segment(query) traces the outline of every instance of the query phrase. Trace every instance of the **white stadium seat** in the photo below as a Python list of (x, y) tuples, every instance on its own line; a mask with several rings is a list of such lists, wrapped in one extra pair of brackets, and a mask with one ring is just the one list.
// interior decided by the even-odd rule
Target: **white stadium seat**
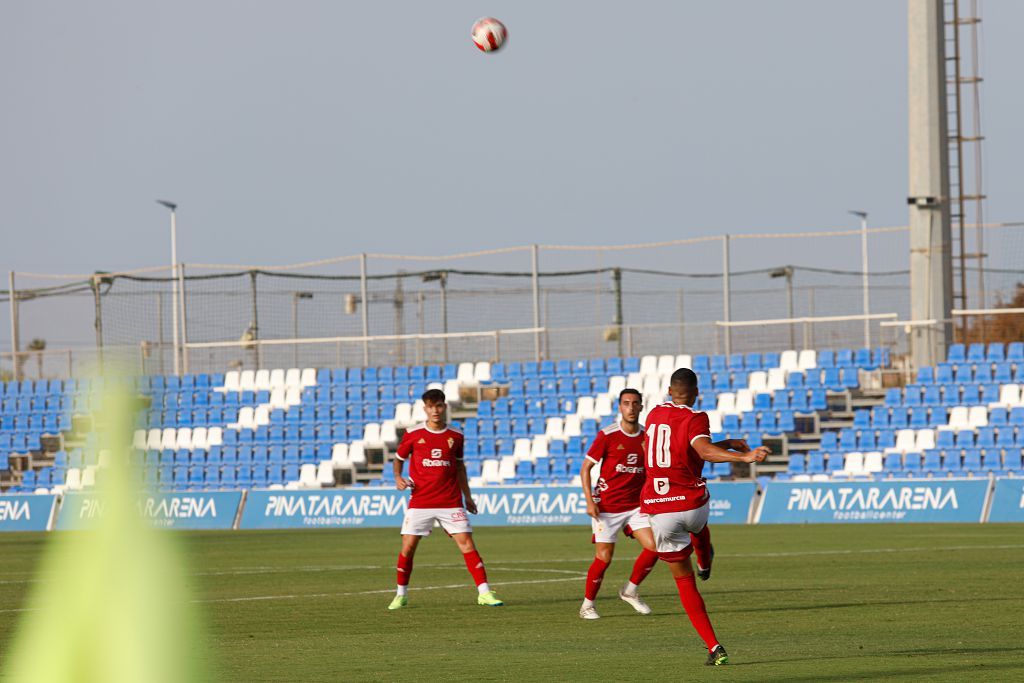
[(223, 445), (223, 428), (218, 426), (208, 428), (207, 433), (207, 440), (208, 446), (218, 446)]
[(872, 451), (864, 454), (864, 459), (863, 468), (865, 473), (871, 474), (883, 471), (883, 453), (876, 451)]
[(457, 374), (457, 379), (460, 384), (466, 386), (476, 386), (475, 376), (474, 378), (475, 367), (473, 363), (467, 362), (463, 362), (458, 365)]
[(424, 403), (421, 399), (417, 399), (413, 405), (412, 412), (412, 416), (413, 424), (418, 424), (426, 421), (427, 418), (424, 407)]
[(576, 415), (581, 419), (595, 419), (597, 415), (595, 411), (595, 401), (593, 397), (589, 396), (583, 396), (578, 399), (576, 407)]
[(176, 428), (165, 428), (162, 433), (161, 450), (175, 450), (177, 445)]
[(768, 370), (766, 388), (767, 392), (772, 392), (786, 389), (786, 371), (780, 368), (775, 368)]
[(270, 371), (270, 383), (272, 390), (282, 390), (282, 397), (285, 386), (285, 373), (284, 369), (277, 368)]
[(154, 428), (149, 430), (146, 442), (146, 448), (149, 450), (160, 450), (162, 447), (162, 430)]
[(476, 363), (474, 370), (474, 379), (477, 384), (488, 384), (492, 381), (491, 376), (491, 364), (487, 361), (481, 361)]
[(658, 395), (663, 393), (665, 388), (660, 376), (646, 375), (643, 384), (640, 390), (643, 395)]
[(69, 490), (73, 491), (82, 489), (82, 483), (81, 479), (82, 475), (81, 470), (77, 468), (69, 468), (67, 471), (65, 481), (65, 487)]
[(495, 459), (486, 459), (482, 461), (481, 470), (481, 479), (487, 483), (501, 483), (501, 478), (499, 474), (499, 461)]
[(750, 373), (748, 380), (748, 389), (756, 394), (764, 393), (768, 393), (768, 374), (764, 371), (755, 371)]
[(563, 434), (565, 438), (570, 438), (576, 436), (581, 436), (581, 431), (582, 427), (580, 415), (567, 415), (564, 419)]
[(303, 368), (301, 372), (299, 385), (304, 388), (307, 387), (316, 386), (317, 382), (316, 375), (316, 368)]
[(105, 449), (99, 451), (97, 458), (97, 467), (102, 468), (106, 468), (111, 466), (113, 457), (111, 451)]
[(375, 422), (369, 422), (364, 427), (363, 441), (366, 448), (380, 448), (384, 445), (380, 437), (380, 424)]
[(674, 355), (659, 355), (656, 368), (659, 375), (671, 374), (676, 368)]
[(270, 425), (270, 410), (268, 406), (264, 405), (259, 405), (254, 409), (253, 416), (253, 422), (256, 427)]
[(887, 448), (885, 452), (891, 452), (906, 453), (914, 451), (916, 444), (916, 432), (912, 429), (902, 429), (897, 431), (895, 443), (894, 447)]
[(514, 440), (513, 458), (518, 461), (528, 461), (532, 460), (531, 450), (532, 448), (532, 439), (520, 438)]
[(239, 384), (238, 386), (240, 391), (255, 391), (255, 371), (251, 370), (243, 370), (239, 377)]
[(181, 427), (177, 429), (175, 449), (181, 449), (190, 450), (193, 448), (192, 437), (192, 429), (188, 427)]
[(510, 456), (503, 456), (500, 461), (498, 476), (503, 480), (515, 479), (516, 475), (516, 468), (517, 458)]
[(709, 420), (710, 430), (713, 434), (723, 432), (722, 421), (722, 414), (717, 410), (710, 410), (706, 412)]
[(642, 376), (657, 374), (658, 357), (651, 355), (641, 357), (640, 367), (639, 371)]
[(386, 420), (381, 423), (380, 441), (390, 448), (397, 446), (399, 439), (397, 432), (396, 424), (394, 420)]
[(717, 410), (723, 415), (736, 413), (736, 394), (729, 392), (725, 392), (717, 394)]
[(460, 392), (460, 386), (458, 380), (449, 380), (444, 383), (442, 390), (444, 392), (446, 401), (450, 406), (455, 407), (460, 406), (462, 403)]
[(286, 389), (285, 402), (288, 407), (291, 407), (300, 405), (302, 401), (302, 391), (300, 387), (294, 386), (290, 386)]
[(401, 428), (406, 428), (415, 424), (412, 418), (412, 413), (413, 411), (412, 404), (404, 402), (396, 404), (395, 411), (394, 420), (397, 426)]
[(620, 393), (626, 388), (626, 376), (616, 375), (609, 378), (609, 388), (607, 394), (611, 397), (617, 398)]
[(741, 413), (751, 412), (754, 410), (753, 399), (753, 393), (748, 389), (741, 389), (736, 392), (736, 412)]
[(817, 367), (817, 352), (813, 349), (807, 349), (800, 351), (798, 359), (798, 368), (802, 373)]
[(286, 389), (282, 386), (277, 386), (272, 390), (270, 398), (270, 409), (287, 409), (289, 406), (286, 400)]
[(317, 468), (316, 477), (317, 484), (322, 487), (333, 487), (335, 482), (334, 477), (334, 471), (333, 462), (330, 460), (320, 462)]
[(208, 435), (208, 430), (204, 427), (195, 427), (192, 432), (192, 449), (198, 449), (207, 450), (209, 446)]
[(858, 476), (864, 474), (864, 454), (860, 452), (850, 452), (845, 455), (843, 469), (835, 474), (842, 476)]
[(953, 430), (959, 431), (970, 429), (969, 422), (969, 412), (967, 406), (955, 406), (950, 411), (948, 427)]
[(222, 389), (224, 391), (230, 391), (235, 392), (240, 391), (240, 372), (236, 370), (226, 372), (225, 379)]
[(366, 463), (365, 449), (362, 441), (357, 440), (349, 444), (348, 455), (349, 462), (353, 465), (365, 465)]
[(924, 451), (934, 449), (936, 446), (934, 429), (922, 429), (917, 432), (915, 443), (915, 451), (923, 453)]
[(288, 368), (285, 374), (285, 384), (287, 388), (302, 388), (301, 379), (301, 371), (297, 368)]
[(549, 440), (543, 435), (537, 435), (533, 437), (531, 448), (531, 459), (535, 461), (539, 458), (545, 458), (549, 457), (549, 452), (548, 448)]
[(794, 350), (786, 350), (781, 353), (780, 360), (780, 369), (787, 373), (790, 372), (799, 371), (798, 353)]
[(337, 443), (332, 446), (332, 462), (335, 468), (346, 468), (351, 464), (348, 457), (349, 447), (347, 443)]
[(317, 480), (317, 465), (307, 463), (300, 466), (300, 471), (299, 482), (301, 487), (311, 489), (319, 488), (320, 486)]
[(643, 386), (644, 376), (638, 372), (630, 372), (626, 378), (626, 387), (639, 390)]
[(991, 407), (1000, 406), (1010, 408), (1021, 405), (1022, 400), (1021, 393), (1021, 387), (1017, 384), (1006, 384), (1001, 387), (1000, 392), (1000, 400), (998, 404), (995, 404)]
[(256, 371), (254, 378), (254, 383), (257, 391), (270, 391), (271, 387), (270, 380), (270, 371), (267, 369), (260, 369)]
[(973, 430), (982, 427), (988, 426), (988, 408), (985, 406), (972, 406), (969, 410), (968, 422), (969, 426), (968, 428)]
[(545, 434), (549, 439), (563, 439), (564, 421), (562, 417), (551, 417), (546, 419)]
[(82, 470), (81, 481), (81, 488), (90, 488), (96, 485), (96, 466), (91, 465)]
[(598, 419), (612, 415), (616, 412), (616, 408), (613, 406), (611, 398), (607, 395), (601, 395), (596, 398), (594, 411), (596, 416)]
[(132, 445), (136, 450), (145, 450), (147, 447), (147, 430), (139, 429), (134, 431)]
[(674, 372), (675, 369), (684, 368), (692, 369), (692, 358), (690, 354), (680, 354), (676, 356)]

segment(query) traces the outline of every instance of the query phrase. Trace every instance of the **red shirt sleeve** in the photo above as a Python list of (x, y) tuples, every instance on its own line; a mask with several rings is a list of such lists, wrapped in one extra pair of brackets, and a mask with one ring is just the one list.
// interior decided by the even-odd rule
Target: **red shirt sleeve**
[(596, 463), (604, 457), (606, 451), (607, 437), (603, 431), (599, 431), (587, 453), (587, 458)]
[(711, 433), (709, 419), (706, 412), (694, 413), (693, 417), (689, 422), (688, 442), (692, 445), (694, 440), (698, 437), (704, 436), (710, 439)]
[(456, 433), (451, 451), (452, 457), (457, 460), (462, 460), (464, 456), (464, 435), (460, 433)]
[(413, 446), (412, 430), (410, 430), (405, 432), (396, 450), (396, 457), (403, 461), (407, 459), (412, 452)]

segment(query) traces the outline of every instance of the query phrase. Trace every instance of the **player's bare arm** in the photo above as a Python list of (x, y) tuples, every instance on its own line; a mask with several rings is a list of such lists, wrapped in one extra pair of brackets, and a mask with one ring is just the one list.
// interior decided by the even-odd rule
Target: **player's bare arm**
[(396, 487), (400, 491), (412, 488), (413, 484), (412, 480), (403, 477), (404, 461), (397, 457), (393, 459), (393, 468)]
[(761, 462), (772, 452), (766, 445), (743, 453), (735, 453), (724, 449), (714, 443), (707, 437), (700, 437), (694, 441), (693, 448), (702, 459), (708, 462), (731, 462), (746, 463)]
[(594, 519), (598, 519), (599, 512), (597, 503), (593, 500), (592, 493), (592, 487), (591, 472), (596, 463), (584, 457), (580, 472), (580, 475), (584, 497), (586, 504), (587, 514)]
[(472, 514), (477, 514), (477, 507), (473, 499), (464, 462), (458, 459), (456, 466), (456, 474), (459, 487), (462, 492), (465, 507), (468, 512)]
[(724, 439), (713, 443), (720, 448), (728, 450), (736, 451), (741, 453), (745, 453), (751, 450), (748, 443), (745, 439)]

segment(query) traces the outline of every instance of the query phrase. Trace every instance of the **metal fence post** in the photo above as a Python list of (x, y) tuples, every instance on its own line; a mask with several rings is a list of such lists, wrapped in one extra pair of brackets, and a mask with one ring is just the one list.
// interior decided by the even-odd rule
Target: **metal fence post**
[(15, 381), (21, 381), (20, 365), (18, 361), (19, 343), (19, 324), (18, 309), (15, 285), (15, 275), (14, 271), (9, 271), (9, 301), (11, 332), (11, 344), (13, 367), (13, 377)]
[(180, 307), (181, 322), (180, 325), (180, 341), (182, 353), (182, 370), (184, 374), (189, 374), (189, 360), (187, 322), (186, 291), (185, 286), (186, 279), (184, 274), (185, 268), (185, 263), (180, 263), (178, 268)]
[(623, 322), (622, 271), (619, 267), (612, 268), (614, 295), (614, 319), (613, 324), (616, 328), (617, 342), (617, 353), (620, 358), (623, 354)]
[(539, 278), (538, 266), (539, 256), (539, 248), (537, 244), (533, 244), (531, 252), (532, 269), (532, 288), (533, 310), (533, 326), (535, 329), (535, 361), (541, 362), (541, 338), (539, 330), (540, 324), (540, 311)]
[[(723, 310), (724, 320), (726, 323), (731, 322), (730, 268), (730, 236), (726, 234), (722, 236), (723, 252)], [(731, 342), (731, 327), (726, 325), (724, 331), (725, 354), (730, 355), (732, 351)]]
[(97, 274), (93, 274), (91, 283), (94, 296), (94, 325), (96, 337), (96, 345), (100, 372), (102, 373), (104, 365), (102, 313), (100, 290), (101, 275)]
[(255, 369), (259, 369), (261, 365), (261, 350), (259, 342), (260, 337), (259, 332), (258, 300), (257, 279), (257, 271), (249, 271), (251, 283), (251, 307), (252, 321), (251, 326), (252, 338), (255, 362)]
[(370, 365), (369, 342), (369, 326), (368, 307), (369, 305), (367, 289), (367, 256), (365, 252), (360, 254), (360, 286), (362, 309), (362, 333), (364, 338), (363, 343), (363, 359), (364, 367)]

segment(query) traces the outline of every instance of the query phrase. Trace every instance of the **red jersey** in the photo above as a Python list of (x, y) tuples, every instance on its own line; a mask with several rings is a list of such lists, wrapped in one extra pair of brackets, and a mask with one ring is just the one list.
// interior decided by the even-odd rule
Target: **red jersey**
[(640, 505), (640, 495), (645, 479), (643, 460), (643, 427), (635, 434), (626, 434), (618, 422), (599, 431), (586, 456), (588, 460), (599, 464), (594, 497), (600, 512), (616, 513), (637, 509)]
[(693, 444), (698, 438), (711, 436), (708, 415), (684, 405), (678, 405), (668, 402), (657, 406), (649, 413), (646, 423), (647, 478), (641, 496), (641, 511), (650, 514), (683, 511), (698, 508), (708, 500), (709, 496), (702, 474), (704, 462), (693, 448)]
[(439, 431), (433, 431), (422, 422), (406, 432), (398, 446), (396, 456), (401, 461), (410, 461), (408, 477), (414, 481), (409, 508), (452, 508), (463, 507), (463, 499), (457, 476), (457, 467), (463, 456), (464, 435), (459, 429), (449, 426)]

